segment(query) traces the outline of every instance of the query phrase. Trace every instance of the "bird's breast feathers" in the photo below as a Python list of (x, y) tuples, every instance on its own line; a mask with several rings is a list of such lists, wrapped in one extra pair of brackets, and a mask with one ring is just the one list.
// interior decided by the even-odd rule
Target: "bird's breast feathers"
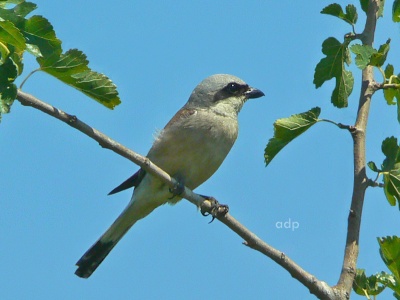
[(185, 182), (188, 187), (193, 189), (209, 178), (219, 167), (229, 152), (237, 137), (238, 131), (237, 119), (229, 116), (224, 116), (199, 109), (191, 109), (178, 112), (177, 114), (160, 133), (154, 142), (153, 146), (148, 154), (149, 159), (167, 172), (172, 176), (181, 177)]

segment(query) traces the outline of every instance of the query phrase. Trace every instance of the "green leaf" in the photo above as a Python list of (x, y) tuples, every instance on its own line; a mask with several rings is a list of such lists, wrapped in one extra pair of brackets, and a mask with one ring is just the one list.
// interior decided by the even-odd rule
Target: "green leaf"
[[(395, 96), (398, 100), (400, 98), (400, 94), (398, 89), (392, 88), (388, 89), (384, 89), (383, 91), (385, 99), (386, 100), (388, 105), (393, 105), (397, 103), (393, 100)], [(386, 79), (385, 83), (388, 83), (399, 84), (400, 82), (399, 78), (396, 76), (394, 76), (394, 69), (393, 65), (389, 64), (388, 64), (385, 69), (385, 79)], [(399, 119), (399, 115), (398, 113), (398, 117)]]
[(4, 63), (0, 65), (0, 86), (2, 85), (6, 86), (11, 82), (13, 82), (18, 75), (18, 66), (9, 56), (5, 61)]
[(31, 2), (24, 2), (20, 3), (13, 8), (14, 13), (18, 16), (25, 18), (26, 16), (37, 8), (37, 5)]
[(25, 1), (26, 0), (0, 0), (0, 6), (4, 6), (8, 4), (18, 4)]
[(380, 247), (380, 254), (382, 259), (388, 268), (394, 276), (396, 281), (400, 283), (400, 238), (396, 236), (388, 236), (384, 238), (378, 238), (378, 242)]
[(334, 89), (332, 94), (331, 101), (335, 106), (340, 108), (347, 107), (348, 105), (348, 97), (351, 93), (353, 88), (354, 83), (354, 79), (352, 74), (350, 71), (344, 70), (343, 71), (342, 76), (338, 79), (337, 77), (336, 84), (335, 89)]
[(308, 111), (303, 113), (293, 115), (288, 118), (279, 119), (275, 121), (274, 126), (274, 137), (270, 139), (265, 149), (265, 155), (264, 153), (266, 167), (278, 153), (282, 149), (289, 143), (294, 139), (303, 133), (318, 121), (318, 117), (321, 111), (319, 107), (315, 107)]
[(351, 52), (352, 51), (355, 55), (356, 53), (355, 62), (358, 68), (363, 69), (370, 63), (371, 56), (376, 52), (377, 52), (374, 48), (368, 45), (365, 45), (355, 44), (350, 47)]
[(48, 20), (41, 16), (34, 16), (25, 21), (22, 31), (25, 37), (28, 51), (37, 57), (43, 57), (58, 56), (62, 53), (61, 42), (56, 36), (55, 32), (52, 26)]
[(397, 104), (397, 119), (400, 124), (400, 93), (398, 90), (396, 94)]
[(388, 201), (391, 206), (395, 206), (396, 204), (396, 200), (397, 200), (399, 204), (399, 209), (400, 207), (400, 164), (396, 164), (397, 168), (383, 173), (384, 192)]
[(3, 44), (0, 39), (0, 64), (3, 64), (8, 57), (10, 53), (11, 52), (7, 46), (8, 45)]
[(372, 171), (376, 172), (380, 172), (380, 171), (377, 167), (375, 163), (372, 161), (371, 161), (367, 163), (367, 165)]
[(18, 27), (23, 24), (24, 21), (26, 16), (31, 12), (37, 8), (36, 4), (30, 2), (16, 1), (13, 2), (18, 4), (17, 5), (10, 9), (6, 9), (5, 10), (4, 5), (0, 5), (0, 7), (4, 7), (0, 9), (0, 18), (4, 20), (8, 20), (12, 22)]
[(331, 15), (339, 18), (352, 25), (354, 25), (357, 21), (358, 16), (357, 13), (356, 8), (354, 5), (350, 5), (346, 6), (346, 13), (343, 12), (342, 8), (339, 4), (335, 3), (329, 5), (322, 10), (321, 13)]
[(379, 279), (381, 278), (384, 280), (383, 276), (378, 274), (379, 275), (372, 275), (368, 277), (366, 276), (365, 271), (364, 269), (357, 269), (355, 278), (353, 282), (353, 290), (358, 294), (363, 296), (367, 295), (371, 296), (375, 296), (379, 294), (385, 289), (386, 285), (382, 283)]
[(3, 85), (5, 84), (0, 84), (0, 122), (1, 120), (2, 114), (9, 113), (11, 106), (13, 103), (17, 95), (17, 88), (15, 84), (13, 83), (9, 83), (11, 84)]
[(368, 45), (364, 45), (356, 44), (351, 46), (350, 49), (356, 56), (355, 60), (356, 64), (360, 69), (364, 69), (368, 65), (376, 66), (377, 67), (381, 67), (385, 62), (388, 52), (390, 48), (390, 38), (386, 43), (380, 46), (379, 50), (377, 50)]
[(400, 22), (400, 0), (395, 0), (393, 4), (392, 11), (392, 18), (393, 22)]
[(15, 66), (17, 70), (17, 74), (18, 76), (22, 74), (23, 70), (23, 64), (22, 60), (23, 58), (21, 53), (21, 55), (17, 53), (13, 52), (15, 53), (10, 53), (9, 58)]
[(362, 9), (366, 14), (368, 9), (369, 0), (360, 0), (360, 4)]
[(380, 46), (379, 50), (371, 55), (370, 65), (378, 67), (380, 67), (385, 63), (390, 47), (390, 39), (388, 39), (386, 43)]
[[(388, 105), (393, 105), (397, 104), (397, 119), (400, 124), (400, 90), (397, 88), (390, 88), (388, 89), (384, 89), (383, 91), (384, 97)], [(394, 69), (392, 65), (388, 64), (385, 69), (384, 74), (385, 72), (385, 83), (388, 84), (395, 84), (400, 85), (400, 80), (398, 76), (394, 75)], [(394, 98), (396, 98), (396, 101), (394, 101)]]
[(14, 25), (12, 22), (8, 21), (0, 21), (0, 42), (4, 44), (9, 44), (13, 46), (14, 46), (16, 52), (18, 53), (22, 53), (25, 49), (26, 48), (24, 36), (22, 34)]
[(400, 153), (400, 149), (398, 145), (397, 138), (393, 137), (386, 138), (382, 143), (381, 149), (386, 158), (384, 160), (381, 167), (383, 171), (389, 171), (395, 168), (395, 164), (399, 162)]
[(356, 24), (358, 17), (357, 11), (355, 6), (351, 4), (350, 4), (346, 6), (346, 17), (345, 21), (352, 25)]
[(88, 70), (88, 61), (86, 55), (81, 51), (76, 49), (72, 49), (58, 57), (56, 56), (52, 56), (45, 59), (43, 58), (37, 58), (42, 70), (51, 74), (55, 76), (60, 75), (66, 76), (74, 74)]
[(395, 277), (391, 274), (389, 274), (383, 271), (379, 273), (375, 275), (375, 276), (378, 281), (379, 282), (395, 291), (399, 290), (398, 282), (397, 284)]
[(77, 89), (105, 106), (112, 109), (121, 102), (115, 85), (109, 78), (102, 74), (92, 71), (88, 66), (88, 61), (84, 53), (76, 49), (72, 49), (63, 54), (58, 57), (53, 56), (45, 58), (36, 58), (41, 67), (41, 70), (55, 77), (65, 83)]
[[(378, 10), (378, 18), (383, 16), (383, 12), (384, 8), (385, 0), (382, 0), (378, 2), (379, 7)], [(368, 11), (369, 4), (369, 0), (360, 0), (361, 7), (364, 12), (367, 13)]]
[(341, 108), (348, 106), (348, 98), (352, 91), (354, 83), (354, 79), (351, 72), (345, 70), (344, 63), (349, 64), (350, 60), (349, 52), (347, 47), (350, 41), (346, 40), (342, 45), (337, 39), (330, 37), (323, 42), (322, 47), (322, 51), (327, 57), (322, 58), (315, 68), (314, 79), (313, 83), (315, 84), (316, 88), (319, 88), (324, 82), (334, 78), (336, 79), (336, 85), (331, 97), (331, 101), (334, 106)]
[(384, 191), (386, 197), (388, 201), (392, 206), (396, 205), (396, 200), (400, 203), (400, 148), (398, 145), (397, 138), (393, 137), (385, 139), (382, 143), (382, 151), (386, 158), (384, 160), (381, 167), (381, 171), (383, 175)]
[(386, 67), (384, 73), (385, 71), (385, 75), (386, 79), (389, 79), (393, 74), (394, 76), (394, 69), (393, 65), (389, 64)]

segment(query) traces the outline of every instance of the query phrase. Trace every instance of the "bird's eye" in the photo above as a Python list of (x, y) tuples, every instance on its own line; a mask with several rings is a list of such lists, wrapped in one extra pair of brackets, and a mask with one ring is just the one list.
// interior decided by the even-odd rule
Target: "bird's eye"
[(225, 87), (226, 91), (227, 91), (232, 94), (234, 94), (241, 90), (241, 85), (237, 84), (239, 83), (232, 82), (230, 83)]

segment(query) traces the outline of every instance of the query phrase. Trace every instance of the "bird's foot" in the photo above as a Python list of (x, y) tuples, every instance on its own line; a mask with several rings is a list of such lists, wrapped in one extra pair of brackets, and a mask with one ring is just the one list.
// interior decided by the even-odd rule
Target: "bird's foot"
[(171, 199), (182, 194), (184, 192), (185, 186), (183, 181), (177, 180), (176, 184), (171, 188), (169, 188), (169, 192), (173, 194), (172, 195), (169, 199)]
[(212, 217), (211, 221), (209, 223), (213, 222), (215, 218), (217, 218), (221, 217), (225, 215), (229, 212), (229, 206), (227, 205), (221, 204), (213, 197), (206, 196), (202, 195), (199, 195), (206, 199), (202, 204), (200, 209), (203, 216), (206, 216), (211, 215)]

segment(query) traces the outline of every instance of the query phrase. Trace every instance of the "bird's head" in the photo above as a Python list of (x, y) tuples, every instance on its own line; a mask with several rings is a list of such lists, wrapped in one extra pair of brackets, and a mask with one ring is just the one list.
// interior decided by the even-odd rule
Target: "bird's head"
[(261, 90), (251, 87), (238, 77), (226, 74), (217, 74), (206, 78), (194, 89), (186, 105), (185, 106), (189, 108), (208, 108), (226, 111), (226, 113), (233, 112), (237, 114), (248, 99), (261, 97), (265, 95)]

